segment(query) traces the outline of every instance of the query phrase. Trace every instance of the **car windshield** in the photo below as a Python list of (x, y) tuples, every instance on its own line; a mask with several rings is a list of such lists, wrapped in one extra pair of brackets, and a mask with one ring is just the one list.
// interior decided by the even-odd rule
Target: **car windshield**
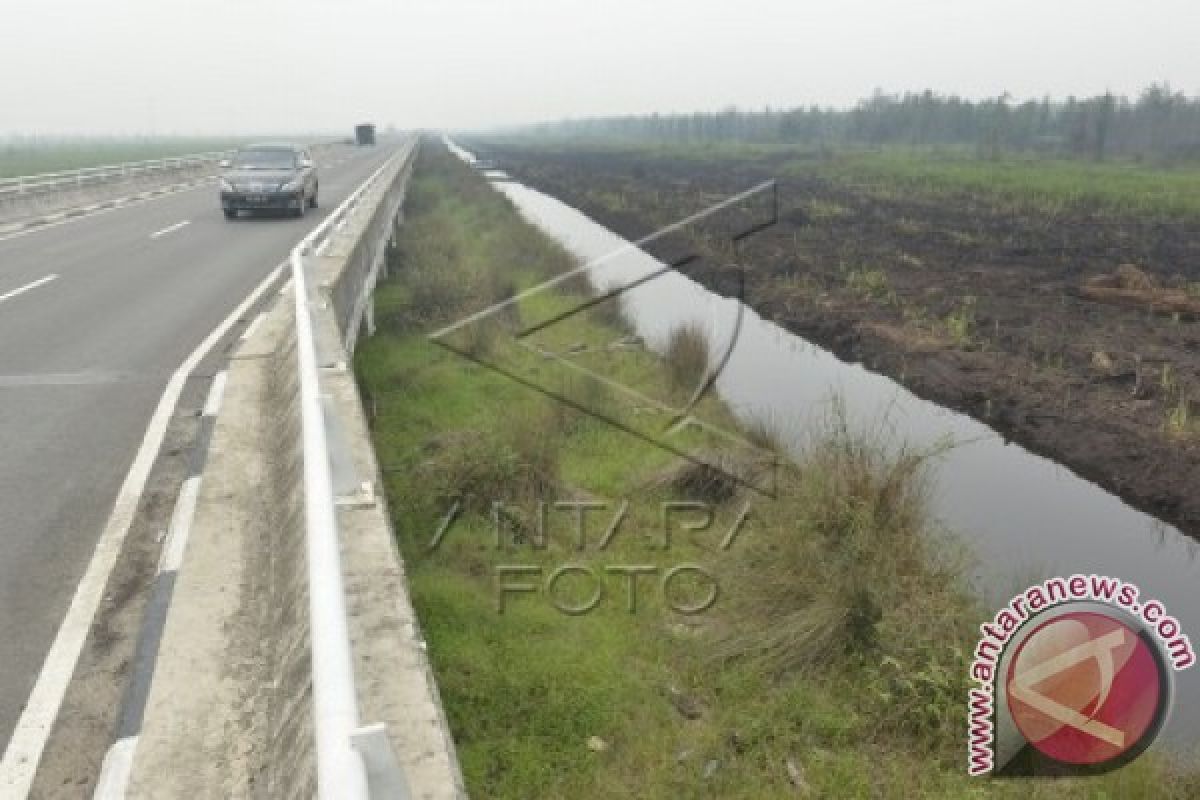
[(235, 168), (244, 169), (293, 169), (296, 164), (296, 156), (293, 150), (277, 149), (260, 149), (242, 150), (235, 154), (232, 164)]

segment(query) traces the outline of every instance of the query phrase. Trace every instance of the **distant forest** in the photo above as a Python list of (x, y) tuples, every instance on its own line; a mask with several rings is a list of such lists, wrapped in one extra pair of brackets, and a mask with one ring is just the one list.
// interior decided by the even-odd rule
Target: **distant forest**
[(818, 107), (753, 111), (731, 108), (717, 112), (582, 119), (540, 124), (527, 129), (535, 133), (592, 137), (614, 137), (682, 143), (735, 142), (802, 144), (818, 147), (893, 145), (971, 147), (982, 157), (998, 158), (1006, 153), (1023, 152), (1100, 160), (1115, 156), (1164, 163), (1200, 160), (1200, 98), (1190, 98), (1165, 84), (1155, 84), (1133, 99), (1109, 93), (1084, 99), (1014, 101), (1008, 94), (978, 102), (930, 91), (889, 95), (879, 90), (850, 110), (823, 109)]

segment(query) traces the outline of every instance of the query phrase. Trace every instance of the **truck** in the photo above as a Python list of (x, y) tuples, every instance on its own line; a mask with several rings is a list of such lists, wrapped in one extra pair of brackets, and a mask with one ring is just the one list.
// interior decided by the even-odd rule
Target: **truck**
[(355, 126), (355, 143), (360, 146), (372, 145), (376, 145), (375, 129), (375, 125), (370, 123), (364, 123)]

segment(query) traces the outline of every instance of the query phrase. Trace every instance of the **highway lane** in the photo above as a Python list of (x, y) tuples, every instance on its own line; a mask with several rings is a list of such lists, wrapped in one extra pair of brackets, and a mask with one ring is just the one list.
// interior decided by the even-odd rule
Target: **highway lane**
[(84, 569), (169, 376), (189, 354), (287, 254), (298, 240), (378, 167), (394, 149), (382, 146), (369, 149), (340, 148), (322, 158), (321, 209), (301, 219), (223, 219), (211, 184), (0, 241), (0, 752), (5, 747)]

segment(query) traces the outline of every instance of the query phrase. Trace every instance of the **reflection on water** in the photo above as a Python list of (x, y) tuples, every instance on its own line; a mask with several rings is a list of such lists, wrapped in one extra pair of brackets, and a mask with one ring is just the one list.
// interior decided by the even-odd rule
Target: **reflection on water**
[[(956, 443), (931, 469), (932, 505), (940, 522), (966, 539), (979, 559), (974, 583), (990, 606), (1001, 606), (1019, 589), (1051, 576), (1095, 572), (1139, 584), (1145, 597), (1158, 597), (1200, 645), (1200, 561), (1196, 542), (1053, 462), (1005, 441), (988, 427), (964, 415), (921, 400), (890, 379), (846, 362), (744, 309), (733, 351), (717, 382), (718, 393), (740, 418), (770, 420), (797, 454), (829, 416), (836, 397), (853, 428), (888, 432), (894, 440), (917, 448), (934, 447), (950, 438)], [(598, 261), (590, 273), (597, 286), (623, 286), (663, 265), (570, 206), (514, 181), (495, 182), (530, 221), (586, 262)], [(692, 322), (708, 332), (714, 352), (724, 351), (736, 327), (737, 301), (717, 296), (679, 273), (668, 273), (620, 295), (624, 314), (651, 348), (661, 348), (670, 330)], [(1200, 740), (1200, 667), (1176, 674), (1178, 695), (1165, 737), (1190, 746)]]

